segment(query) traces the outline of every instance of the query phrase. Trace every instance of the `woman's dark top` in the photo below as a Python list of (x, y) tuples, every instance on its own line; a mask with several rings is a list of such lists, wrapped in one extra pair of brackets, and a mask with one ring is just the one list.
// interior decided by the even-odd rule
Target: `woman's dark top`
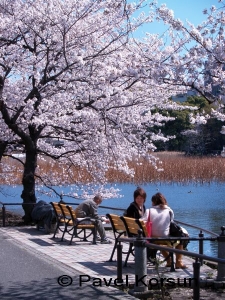
[(142, 217), (143, 217), (144, 214), (146, 209), (144, 205), (143, 206), (143, 210), (141, 210), (135, 202), (132, 202), (128, 208), (125, 215), (127, 217), (138, 219)]

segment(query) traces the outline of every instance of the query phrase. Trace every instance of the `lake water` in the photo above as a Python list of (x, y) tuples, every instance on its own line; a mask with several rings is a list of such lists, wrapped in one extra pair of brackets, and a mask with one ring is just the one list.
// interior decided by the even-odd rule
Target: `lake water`
[[(215, 183), (216, 182), (208, 184), (187, 184), (183, 185), (175, 183), (171, 184), (146, 184), (141, 186), (146, 190), (147, 194), (146, 207), (150, 207), (151, 203), (151, 196), (157, 192), (163, 193), (166, 197), (169, 205), (173, 210), (175, 215), (175, 219), (193, 225), (206, 229), (217, 234), (221, 234), (221, 226), (225, 225), (225, 184)], [(126, 209), (133, 200), (133, 192), (136, 188), (136, 186), (132, 184), (119, 184), (114, 187), (120, 188), (122, 197), (120, 198), (108, 199), (104, 200), (102, 204), (104, 206)], [(13, 187), (2, 187), (8, 195), (7, 197), (2, 194), (0, 198), (1, 202), (11, 203), (16, 202), (20, 203), (23, 201), (20, 197), (22, 190), (22, 186)], [(217, 242), (212, 242), (208, 241), (204, 243), (204, 254), (212, 256), (217, 256)], [(43, 200), (47, 202), (60, 200), (56, 198), (50, 198), (45, 195), (41, 195), (37, 193), (38, 200)], [(108, 212), (114, 213), (122, 215), (123, 211), (114, 211), (111, 209), (99, 208), (99, 213), (104, 214)], [(188, 246), (189, 251), (198, 251), (198, 242), (191, 242)], [(191, 237), (197, 237), (200, 231), (186, 227)], [(58, 187), (58, 192), (63, 191), (64, 194), (68, 192), (71, 187)], [(63, 197), (64, 201), (75, 203), (79, 203), (81, 201)], [(22, 212), (17, 205), (17, 207), (6, 206), (7, 209), (11, 209)], [(205, 233), (206, 238), (211, 235)]]

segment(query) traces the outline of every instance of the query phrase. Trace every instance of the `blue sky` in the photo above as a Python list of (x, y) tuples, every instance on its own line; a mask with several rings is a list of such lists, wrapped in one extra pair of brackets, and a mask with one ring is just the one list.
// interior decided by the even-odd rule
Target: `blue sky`
[[(199, 25), (202, 21), (206, 19), (206, 15), (203, 14), (203, 10), (206, 8), (209, 9), (213, 5), (220, 8), (221, 4), (217, 1), (219, 0), (158, 0), (158, 5), (165, 4), (170, 9), (174, 11), (174, 13), (175, 17), (180, 19), (185, 23), (186, 19), (195, 25)], [(163, 26), (157, 22), (143, 27), (141, 31), (147, 31), (151, 33), (161, 33), (164, 31)], [(145, 9), (145, 12), (147, 12), (147, 9)]]
[(202, 12), (205, 8), (210, 8), (213, 4), (217, 7), (221, 6), (221, 4), (217, 2), (219, 1), (217, 0), (158, 0), (158, 3), (161, 4), (165, 3), (167, 7), (173, 10), (176, 18), (178, 18), (184, 21), (187, 19), (196, 25), (200, 23), (205, 17)]

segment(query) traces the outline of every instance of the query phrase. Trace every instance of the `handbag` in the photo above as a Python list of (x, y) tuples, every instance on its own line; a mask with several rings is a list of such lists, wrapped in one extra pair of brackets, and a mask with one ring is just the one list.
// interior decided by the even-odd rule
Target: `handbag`
[(177, 224), (177, 223), (172, 220), (172, 215), (171, 211), (169, 211), (170, 217), (170, 230), (169, 235), (173, 237), (181, 237), (183, 236), (183, 232), (181, 226)]
[(150, 210), (149, 213), (148, 219), (146, 223), (146, 228), (148, 236), (149, 237), (151, 237), (152, 233), (152, 222), (150, 220)]
[(182, 237), (184, 236), (181, 226), (176, 223), (177, 222), (171, 221), (170, 222), (170, 236), (177, 237)]
[[(158, 250), (156, 249), (152, 249), (148, 247), (147, 248), (147, 257), (148, 261), (154, 264), (155, 264), (156, 256), (156, 254)], [(147, 237), (151, 237), (152, 235), (152, 222), (150, 220), (150, 212), (149, 210), (149, 215), (146, 223)]]
[[(170, 236), (175, 237), (189, 237), (189, 235), (186, 229), (183, 228), (175, 222), (171, 220), (170, 223)], [(180, 244), (182, 244), (184, 249), (186, 249), (187, 246), (189, 242), (189, 240), (184, 240), (180, 242), (182, 243)], [(171, 214), (170, 212), (170, 216), (171, 218)]]

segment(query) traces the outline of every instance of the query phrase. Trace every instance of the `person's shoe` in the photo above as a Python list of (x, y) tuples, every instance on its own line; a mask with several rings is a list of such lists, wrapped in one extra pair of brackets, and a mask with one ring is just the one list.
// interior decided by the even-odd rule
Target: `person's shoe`
[(187, 266), (181, 263), (176, 263), (175, 268), (176, 269), (186, 269), (187, 267)]
[(107, 239), (102, 240), (101, 243), (102, 244), (112, 244), (112, 241), (106, 238)]
[(101, 237), (98, 235), (97, 234), (96, 239), (97, 241), (101, 241)]

